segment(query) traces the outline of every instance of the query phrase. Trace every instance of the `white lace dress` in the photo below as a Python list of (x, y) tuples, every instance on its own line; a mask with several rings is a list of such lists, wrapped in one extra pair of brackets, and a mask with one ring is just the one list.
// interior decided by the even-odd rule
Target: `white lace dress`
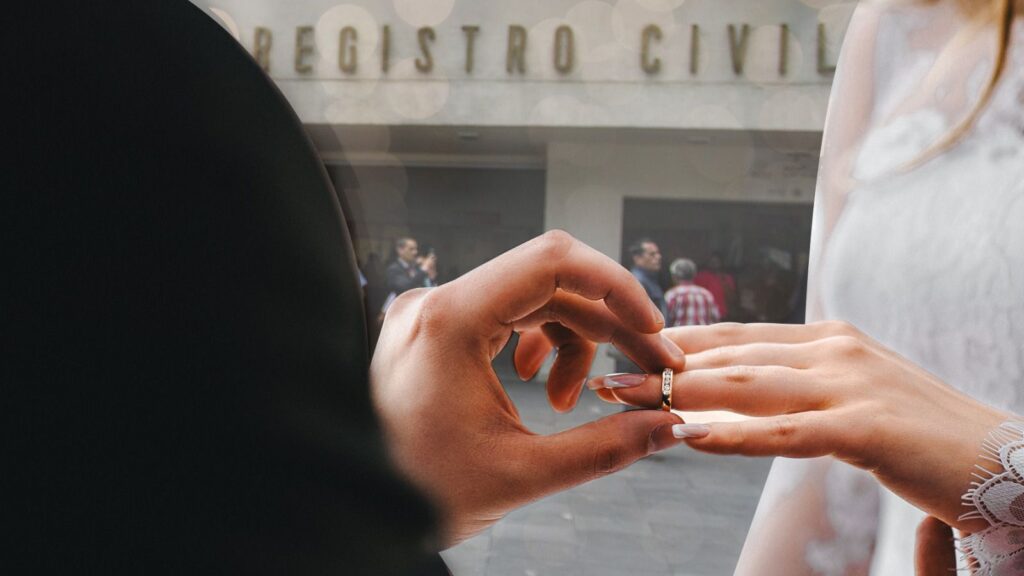
[[(993, 98), (974, 128), (952, 148), (917, 168), (903, 169), (945, 135), (972, 106), (992, 69), (997, 33), (994, 27), (973, 24), (958, 12), (954, 1), (899, 7), (860, 6), (850, 26), (833, 91), (822, 154), (813, 231), (809, 319), (844, 319), (969, 395), (1024, 416), (1024, 22), (1015, 21), (1007, 68)], [(907, 576), (912, 575), (915, 529), (924, 514), (878, 486), (869, 476), (828, 459), (801, 461), (779, 459), (774, 465), (736, 572), (743, 575), (860, 574)], [(995, 574), (1024, 574), (1008, 564)]]

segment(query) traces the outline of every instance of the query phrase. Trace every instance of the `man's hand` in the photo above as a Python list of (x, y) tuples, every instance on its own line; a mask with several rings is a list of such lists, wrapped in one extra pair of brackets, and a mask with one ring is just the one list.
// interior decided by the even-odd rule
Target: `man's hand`
[(420, 269), (432, 280), (436, 279), (437, 274), (436, 269), (436, 263), (437, 259), (435, 254), (432, 252), (420, 260)]
[(953, 535), (951, 528), (935, 518), (928, 516), (920, 523), (917, 529), (915, 553), (915, 576), (948, 576), (957, 572), (956, 553)]
[(617, 414), (558, 434), (540, 437), (525, 428), (490, 364), (515, 331), (525, 332), (515, 359), (521, 375), (531, 375), (553, 344), (559, 352), (547, 383), (549, 398), (556, 411), (571, 410), (579, 396), (599, 342), (614, 342), (646, 370), (659, 371), (666, 366), (680, 371), (686, 361), (680, 349), (659, 334), (664, 321), (636, 280), (623, 267), (563, 232), (551, 232), (514, 249), (443, 287), (405, 292), (389, 309), (371, 368), (372, 393), (391, 451), (400, 469), (432, 497), (442, 510), (446, 542), (451, 545), (484, 529), (518, 506), (620, 469), (663, 446), (654, 439), (670, 438), (669, 427), (681, 421), (669, 412), (637, 411)]

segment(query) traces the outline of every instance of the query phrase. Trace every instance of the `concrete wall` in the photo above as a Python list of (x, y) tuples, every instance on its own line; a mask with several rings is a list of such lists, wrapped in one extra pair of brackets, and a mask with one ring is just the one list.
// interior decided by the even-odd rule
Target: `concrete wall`
[[(195, 0), (252, 52), (258, 27), (269, 31), (274, 41), (265, 55), (270, 74), (306, 124), (332, 127), (343, 132), (346, 126), (381, 127), (514, 127), (534, 131), (528, 141), (546, 148), (544, 228), (563, 228), (616, 260), (620, 259), (624, 197), (809, 203), (813, 199), (816, 145), (805, 140), (797, 147), (773, 139), (770, 134), (821, 133), (832, 76), (818, 67), (834, 63), (854, 2), (839, 0), (349, 0)], [(555, 29), (570, 25), (574, 36), (574, 68), (562, 74), (553, 66)], [(508, 30), (514, 24), (527, 30), (525, 73), (507, 70)], [(655, 24), (663, 36), (650, 47), (648, 58), (660, 58), (661, 70), (654, 75), (641, 68), (643, 29)], [(355, 70), (340, 69), (341, 30), (349, 26), (357, 31)], [(750, 27), (741, 74), (732, 67), (737, 48), (728, 35), (729, 25)], [(465, 25), (479, 26), (472, 71), (466, 71)], [(416, 69), (425, 62), (418, 35), (425, 26), (432, 30), (430, 70)], [(787, 25), (787, 73), (779, 73), (781, 24)], [(573, 140), (553, 136), (561, 130), (593, 129), (594, 138)], [(304, 26), (313, 27), (299, 42), (308, 47), (296, 70), (296, 33)], [(693, 25), (699, 26), (696, 74), (690, 68)], [(390, 29), (388, 71), (383, 71), (383, 25)], [(603, 135), (633, 130), (643, 137), (601, 140)], [(823, 62), (818, 57), (819, 24), (824, 24), (826, 44)], [(612, 369), (609, 361), (599, 356), (594, 372)], [(429, 143), (423, 150), (405, 150), (405, 154), (433, 152)]]

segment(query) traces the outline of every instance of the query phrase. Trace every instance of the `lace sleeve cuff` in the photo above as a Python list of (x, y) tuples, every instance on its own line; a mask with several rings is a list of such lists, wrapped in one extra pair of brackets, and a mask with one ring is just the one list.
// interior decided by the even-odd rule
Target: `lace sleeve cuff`
[(962, 538), (960, 545), (975, 576), (1024, 576), (1024, 491), (1024, 422), (1005, 422), (990, 433), (983, 446), (980, 463), (976, 465), (974, 475), (976, 480), (962, 498), (969, 511), (961, 516), (961, 520), (981, 519), (989, 523), (991, 527)]

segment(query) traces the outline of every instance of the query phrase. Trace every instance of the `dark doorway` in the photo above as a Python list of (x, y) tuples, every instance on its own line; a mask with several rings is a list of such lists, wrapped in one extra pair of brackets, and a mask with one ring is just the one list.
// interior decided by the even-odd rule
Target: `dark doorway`
[(739, 321), (802, 322), (812, 211), (812, 205), (806, 204), (639, 199), (627, 198), (624, 203), (622, 252), (625, 266), (631, 265), (627, 248), (636, 238), (649, 237), (658, 243), (663, 256), (662, 283), (665, 288), (672, 286), (667, 269), (675, 258), (690, 258), (700, 267), (705, 265), (713, 254), (719, 255), (726, 273), (732, 275), (736, 284), (735, 305), (730, 307), (729, 320)]

